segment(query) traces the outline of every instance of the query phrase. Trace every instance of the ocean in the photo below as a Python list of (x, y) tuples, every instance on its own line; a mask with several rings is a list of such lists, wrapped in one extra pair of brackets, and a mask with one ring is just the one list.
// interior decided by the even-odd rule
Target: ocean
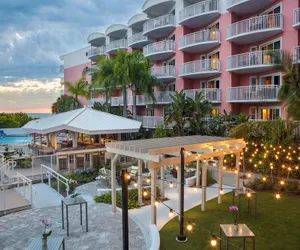
[(38, 119), (47, 117), (53, 115), (50, 113), (27, 113), (27, 115), (33, 118), (38, 118)]

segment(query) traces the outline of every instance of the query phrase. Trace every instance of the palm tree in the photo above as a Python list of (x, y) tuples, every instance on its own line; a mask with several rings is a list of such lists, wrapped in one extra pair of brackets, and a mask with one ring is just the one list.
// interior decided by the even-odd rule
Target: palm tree
[(69, 82), (65, 82), (63, 83), (67, 88), (69, 93), (75, 98), (76, 102), (79, 102), (77, 98), (81, 96), (84, 97), (88, 99), (90, 98), (90, 87), (88, 83), (85, 78), (80, 78), (78, 81), (73, 84)]
[(57, 101), (51, 105), (53, 106), (51, 107), (52, 113), (56, 114), (69, 111), (76, 109), (77, 109), (81, 106), (80, 104), (74, 97), (65, 95), (64, 96), (57, 98)]
[(283, 53), (282, 57), (276, 57), (276, 64), (275, 68), (281, 70), (284, 74), (283, 79), (283, 83), (279, 91), (278, 97), (281, 101), (285, 102), (287, 109), (288, 117), (296, 120), (300, 120), (300, 69), (299, 65), (293, 63), (293, 57), (287, 53)]
[(172, 103), (167, 106), (165, 118), (165, 123), (166, 125), (171, 124), (173, 124), (177, 132), (177, 135), (182, 136), (184, 136), (184, 129), (189, 122), (189, 118), (190, 110), (189, 104), (190, 104), (186, 97), (185, 93), (183, 91), (177, 92), (176, 91), (175, 95), (171, 95)]

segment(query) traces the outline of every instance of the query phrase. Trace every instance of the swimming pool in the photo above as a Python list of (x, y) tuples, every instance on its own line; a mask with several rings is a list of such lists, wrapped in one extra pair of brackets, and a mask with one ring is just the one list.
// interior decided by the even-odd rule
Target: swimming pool
[(31, 136), (27, 136), (29, 137), (8, 137), (0, 138), (0, 146), (1, 144), (5, 145), (8, 144), (6, 145), (10, 145), (13, 146), (11, 145), (25, 144), (32, 143), (33, 139)]

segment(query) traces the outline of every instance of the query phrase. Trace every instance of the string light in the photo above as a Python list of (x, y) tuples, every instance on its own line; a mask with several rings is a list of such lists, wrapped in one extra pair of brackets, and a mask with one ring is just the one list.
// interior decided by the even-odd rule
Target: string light
[(247, 176), (249, 178), (251, 178), (251, 173), (248, 173)]
[(280, 186), (281, 184), (283, 186), (285, 183), (282, 179), (280, 182)]
[(132, 178), (130, 177), (132, 176), (128, 175), (125, 177), (129, 180)]
[(222, 195), (224, 194), (224, 190), (222, 188), (220, 191), (221, 196)]
[(193, 227), (192, 223), (190, 222), (192, 221), (188, 221), (187, 229), (188, 231), (192, 231)]
[(246, 197), (251, 198), (251, 194), (248, 190), (247, 195), (248, 196)]
[(170, 209), (169, 214), (169, 216), (171, 219), (174, 215), (174, 213), (173, 209)]
[(154, 203), (156, 207), (159, 205), (159, 201), (155, 201), (155, 203)]
[(172, 188), (174, 187), (174, 185), (172, 181), (169, 183), (169, 187)]
[(216, 236), (213, 235), (211, 240), (211, 244), (213, 247), (217, 245), (217, 240)]
[(144, 190), (143, 195), (145, 198), (148, 194), (148, 192), (146, 191), (145, 192)]
[(264, 177), (261, 179), (265, 182), (267, 180), (266, 177)]
[(147, 184), (148, 183), (150, 183), (150, 178), (148, 176), (146, 179)]
[(134, 187), (137, 188), (138, 184), (135, 180), (134, 183)]
[(275, 197), (277, 198), (275, 199), (280, 199), (281, 198), (280, 194), (277, 193)]

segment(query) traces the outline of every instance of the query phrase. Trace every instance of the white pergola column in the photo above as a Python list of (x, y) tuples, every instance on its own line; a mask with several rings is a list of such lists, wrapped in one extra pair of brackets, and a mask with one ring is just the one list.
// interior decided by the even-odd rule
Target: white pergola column
[(117, 212), (116, 199), (116, 163), (119, 156), (120, 155), (116, 154), (112, 157), (111, 162), (111, 183), (112, 201), (112, 212), (115, 213)]
[(221, 193), (223, 181), (223, 166), (224, 156), (220, 156), (219, 158), (218, 167), (219, 167), (218, 172), (218, 204), (221, 204), (222, 202), (222, 195)]
[(58, 149), (57, 144), (58, 140), (57, 142), (57, 134), (59, 133), (55, 132), (54, 137), (54, 148), (57, 149)]
[(50, 135), (46, 134), (46, 139), (47, 147), (49, 147), (49, 136)]
[(142, 191), (143, 193), (142, 188), (142, 165), (143, 161), (139, 159), (138, 162), (138, 201), (141, 206), (143, 202), (142, 197)]
[(84, 152), (83, 157), (84, 170), (85, 168), (86, 170), (86, 154)]
[(60, 157), (56, 156), (56, 168), (58, 172), (60, 169), (60, 165), (59, 158)]
[(160, 168), (161, 180), (160, 186), (161, 192), (161, 198), (164, 199), (165, 197), (165, 168), (164, 166)]
[(33, 134), (33, 143), (35, 146), (36, 142), (36, 134)]
[(204, 159), (202, 165), (202, 195), (201, 210), (204, 212), (206, 209), (206, 194), (207, 178), (207, 164), (206, 159)]
[(42, 145), (42, 139), (43, 137), (41, 133), (39, 136), (39, 141), (40, 139), (39, 144), (41, 147)]
[(77, 168), (77, 161), (76, 154), (74, 154), (74, 162), (73, 166), (74, 164), (74, 169), (72, 170), (76, 170)]
[(240, 177), (239, 179), (240, 175), (240, 164), (239, 166), (240, 158), (240, 153), (236, 153), (235, 156), (236, 154), (236, 171), (237, 169), (236, 178), (236, 187), (237, 189), (240, 188)]
[(197, 176), (196, 181), (196, 187), (198, 187), (199, 189), (200, 185), (200, 179), (201, 173), (200, 166), (201, 168), (200, 160), (197, 160), (196, 165), (197, 163), (196, 167), (197, 165), (196, 170), (196, 178)]
[(70, 162), (70, 155), (67, 155), (67, 163), (68, 167), (68, 171), (69, 173), (71, 169)]
[(91, 152), (90, 157), (90, 163), (89, 161), (90, 165), (90, 168), (93, 168), (93, 154)]
[(151, 171), (151, 224), (152, 224), (156, 225), (157, 221), (157, 213), (155, 204), (156, 198), (155, 200), (156, 194), (156, 183), (157, 173), (157, 169), (153, 168), (149, 171)]

